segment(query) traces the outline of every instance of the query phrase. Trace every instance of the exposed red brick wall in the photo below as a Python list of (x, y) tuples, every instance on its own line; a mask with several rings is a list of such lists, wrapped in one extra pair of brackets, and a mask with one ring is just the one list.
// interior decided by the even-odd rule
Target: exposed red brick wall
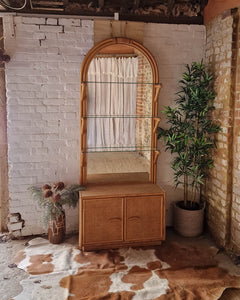
[[(137, 89), (137, 97), (136, 110), (136, 114), (140, 116), (152, 116), (152, 85), (150, 84), (152, 81), (152, 73), (151, 68), (146, 58), (139, 54), (138, 59), (138, 82), (141, 83), (143, 82), (148, 84), (138, 84)], [(149, 147), (151, 146), (151, 118), (136, 118), (136, 143), (138, 146)], [(149, 160), (150, 158), (150, 152), (146, 151), (141, 151), (139, 152)]]
[(240, 152), (240, 48), (240, 20), (239, 11), (232, 11), (230, 16), (225, 14), (219, 16), (207, 25), (206, 63), (214, 74), (215, 83), (214, 85), (217, 95), (214, 103), (216, 108), (214, 113), (214, 117), (221, 125), (223, 131), (217, 135), (217, 145), (218, 149), (215, 159), (215, 167), (211, 172), (211, 177), (207, 180), (206, 189), (203, 193), (203, 195), (207, 201), (207, 219), (210, 230), (218, 243), (222, 246), (233, 249), (240, 254)]
[(231, 209), (230, 236), (230, 241), (231, 247), (235, 249), (240, 254), (240, 228), (239, 224), (240, 220), (240, 53), (239, 49), (240, 41), (240, 35), (239, 33), (240, 29), (239, 12), (234, 14), (233, 32), (233, 36), (232, 49), (234, 55), (232, 57), (232, 96), (234, 104), (233, 125), (233, 143), (232, 152), (233, 156), (232, 165), (232, 201), (230, 209)]
[(231, 189), (232, 151), (231, 147), (232, 143), (232, 109), (233, 111), (231, 93), (232, 79), (231, 75), (232, 57), (233, 53), (232, 50), (233, 18), (231, 15), (225, 18), (220, 16), (216, 18), (206, 26), (206, 33), (207, 37), (206, 44), (206, 64), (211, 72), (214, 74), (214, 88), (217, 94), (214, 103), (216, 109), (213, 118), (219, 123), (222, 128), (222, 132), (217, 135), (217, 152), (214, 160), (215, 168), (211, 170), (210, 177), (206, 183), (206, 188), (202, 193), (207, 202), (207, 220), (208, 226), (217, 243), (222, 246), (226, 246), (229, 235), (230, 209), (230, 205), (232, 194)]

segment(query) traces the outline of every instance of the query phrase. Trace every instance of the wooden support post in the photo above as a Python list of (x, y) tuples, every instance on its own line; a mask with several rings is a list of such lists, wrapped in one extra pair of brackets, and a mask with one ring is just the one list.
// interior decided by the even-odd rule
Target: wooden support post
[(104, 0), (98, 0), (98, 6), (99, 8), (103, 8), (104, 6)]
[(136, 9), (138, 9), (139, 8), (140, 0), (134, 0), (133, 8)]
[(156, 173), (157, 167), (157, 160), (160, 154), (160, 153), (161, 152), (156, 150), (154, 153), (154, 166), (153, 175), (153, 179), (154, 183), (156, 183), (157, 175), (157, 171)]
[(119, 12), (124, 13), (128, 13), (128, 1), (126, 0), (121, 0), (121, 11)]
[(87, 171), (86, 162), (86, 158), (87, 152), (86, 154), (87, 146), (87, 118), (84, 117), (87, 115), (87, 85), (84, 81), (81, 85), (80, 105), (80, 117), (81, 115), (80, 122), (80, 156), (81, 154), (80, 163), (80, 184), (85, 185), (86, 183)]
[[(5, 72), (3, 69), (0, 73), (0, 231), (7, 230), (7, 219), (9, 208), (9, 202), (8, 179), (8, 163), (7, 154), (8, 150), (7, 137), (7, 121), (6, 100), (5, 77)], [(3, 36), (3, 31), (2, 18), (0, 18), (0, 36)], [(0, 41), (0, 47), (4, 50), (4, 41), (2, 38)], [(4, 65), (0, 67), (4, 68)]]
[[(158, 111), (158, 99), (159, 93), (161, 89), (162, 85), (158, 83), (154, 85), (153, 90), (153, 102), (152, 117), (153, 115), (152, 124), (152, 138), (151, 147), (153, 150), (156, 149), (157, 145), (157, 128), (160, 121), (160, 118), (157, 117)], [(156, 183), (156, 165), (154, 162), (155, 157), (153, 152), (152, 151), (151, 158), (151, 168), (150, 172), (151, 176), (150, 180), (152, 183)]]
[(168, 0), (168, 15), (172, 15), (172, 12), (175, 4), (175, 0)]

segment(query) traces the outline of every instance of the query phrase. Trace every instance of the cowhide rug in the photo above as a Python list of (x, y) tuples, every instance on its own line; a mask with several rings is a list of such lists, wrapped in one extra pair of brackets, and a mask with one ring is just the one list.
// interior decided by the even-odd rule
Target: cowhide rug
[(115, 300), (119, 299), (144, 300), (150, 299), (154, 300), (177, 299), (190, 300), (194, 299), (201, 300), (219, 299), (224, 290), (229, 287), (240, 288), (240, 277), (232, 276), (218, 266), (214, 258), (217, 248), (199, 248), (181, 245), (177, 243), (164, 242), (162, 246), (143, 248), (126, 248), (93, 252), (82, 252), (70, 244), (53, 245), (43, 238), (35, 238), (29, 242), (29, 246), (23, 251), (19, 252), (14, 261), (18, 267), (29, 273), (31, 277), (21, 282), (24, 291), (13, 299), (18, 300), (66, 299), (73, 300)]

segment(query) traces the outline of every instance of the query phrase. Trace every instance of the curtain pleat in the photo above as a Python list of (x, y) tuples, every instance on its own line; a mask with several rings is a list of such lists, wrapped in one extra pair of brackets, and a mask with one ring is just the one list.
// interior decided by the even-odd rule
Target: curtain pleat
[(88, 118), (88, 129), (87, 146), (91, 148), (99, 148), (99, 151), (104, 150), (105, 147), (117, 147), (127, 149), (134, 149), (135, 145), (135, 126), (136, 118), (127, 118), (126, 116), (136, 116), (136, 103), (137, 85), (133, 83), (137, 82), (138, 65), (138, 61), (137, 57), (125, 58), (97, 58), (93, 59), (89, 67), (87, 80), (94, 83), (88, 83), (88, 115), (95, 116), (120, 116), (117, 118)]

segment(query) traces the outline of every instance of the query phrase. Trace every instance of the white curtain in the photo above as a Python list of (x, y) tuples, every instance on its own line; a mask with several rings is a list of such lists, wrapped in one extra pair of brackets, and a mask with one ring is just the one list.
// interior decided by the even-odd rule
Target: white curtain
[(137, 57), (121, 58), (112, 57), (110, 58), (97, 58), (93, 59), (89, 67), (88, 74), (88, 130), (87, 145), (89, 149), (94, 148), (99, 148), (99, 150), (110, 147), (117, 148), (115, 147), (134, 149), (135, 145), (135, 124), (136, 118), (128, 118), (127, 116), (136, 116), (136, 99), (137, 85), (133, 83), (137, 82), (138, 64)]

